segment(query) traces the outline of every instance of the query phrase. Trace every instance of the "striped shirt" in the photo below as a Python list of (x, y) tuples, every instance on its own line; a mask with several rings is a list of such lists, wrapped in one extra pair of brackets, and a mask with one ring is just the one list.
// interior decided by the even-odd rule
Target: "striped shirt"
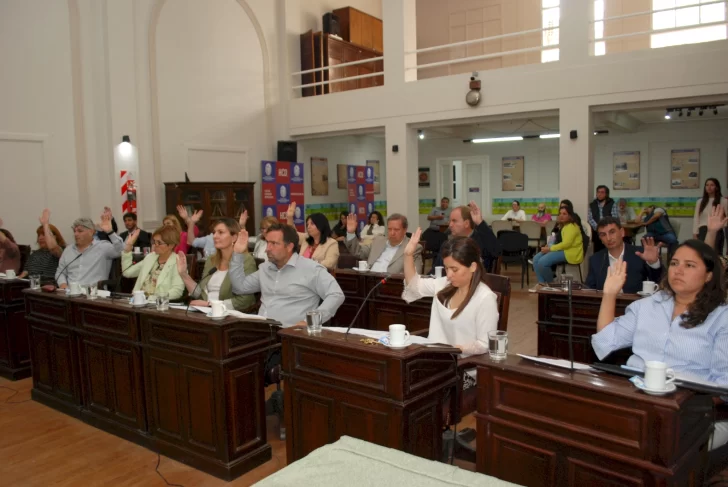
[(719, 306), (709, 314), (703, 323), (693, 328), (684, 328), (680, 326), (682, 319), (679, 315), (673, 321), (674, 299), (662, 290), (648, 298), (641, 299), (628, 306), (625, 315), (617, 318), (599, 332), (592, 336), (592, 345), (597, 356), (602, 359), (614, 350), (631, 346), (633, 354), (626, 364), (644, 371), (645, 361), (659, 361), (664, 362), (679, 374), (728, 386), (728, 305)]
[(43, 278), (54, 278), (59, 264), (59, 258), (54, 256), (48, 249), (41, 248), (31, 253), (26, 263), (24, 271), (27, 271), (29, 276), (35, 275), (39, 275)]

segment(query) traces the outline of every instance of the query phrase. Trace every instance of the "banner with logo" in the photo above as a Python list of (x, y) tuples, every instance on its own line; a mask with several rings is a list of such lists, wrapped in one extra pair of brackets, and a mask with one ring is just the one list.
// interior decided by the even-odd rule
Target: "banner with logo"
[(261, 187), (263, 208), (262, 217), (273, 216), (282, 222), (286, 222), (286, 213), (289, 206), (293, 201), (297, 205), (294, 217), (294, 223), (298, 231), (303, 232), (305, 225), (304, 202), (304, 169), (302, 163), (277, 161), (262, 161), (261, 165), (262, 183)]
[(357, 218), (359, 232), (366, 225), (368, 216), (374, 209), (374, 168), (371, 166), (359, 166), (349, 165), (347, 168), (347, 180), (349, 213), (354, 213)]

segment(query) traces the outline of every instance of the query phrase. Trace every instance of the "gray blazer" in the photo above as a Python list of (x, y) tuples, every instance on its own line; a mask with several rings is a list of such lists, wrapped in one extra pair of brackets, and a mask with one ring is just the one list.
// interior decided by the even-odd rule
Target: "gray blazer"
[[(378, 236), (373, 239), (371, 243), (362, 245), (358, 239), (345, 240), (345, 244), (350, 253), (361, 260), (367, 260), (370, 269), (386, 249), (387, 237), (382, 236)], [(404, 274), (404, 250), (410, 240), (407, 236), (397, 250), (389, 264), (387, 270), (389, 274)], [(422, 246), (418, 245), (414, 255), (415, 268), (418, 273), (421, 273), (423, 268), (422, 253)]]

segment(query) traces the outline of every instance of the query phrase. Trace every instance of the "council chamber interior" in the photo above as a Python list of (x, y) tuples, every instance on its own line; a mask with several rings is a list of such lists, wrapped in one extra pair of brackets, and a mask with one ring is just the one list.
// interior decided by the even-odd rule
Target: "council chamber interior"
[(71, 0), (61, 3), (0, 1), (0, 87), (0, 422), (0, 465), (6, 485), (354, 485), (695, 486), (728, 484), (728, 307), (727, 280), (728, 144), (728, 2), (712, 0), (351, 0), (344, 5), (330, 0), (135, 0), (127, 2)]

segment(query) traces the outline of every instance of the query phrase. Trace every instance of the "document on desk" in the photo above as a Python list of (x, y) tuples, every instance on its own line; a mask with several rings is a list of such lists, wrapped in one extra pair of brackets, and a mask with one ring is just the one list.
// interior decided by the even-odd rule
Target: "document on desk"
[[(348, 334), (361, 335), (378, 340), (380, 338), (389, 334), (389, 331), (383, 331), (364, 329), (352, 328)], [(412, 335), (407, 339), (407, 343), (416, 344), (429, 344), (434, 342), (425, 337)], [(323, 329), (341, 333), (345, 333), (347, 329), (346, 327), (326, 327)]]
[[(569, 369), (571, 369), (571, 362), (567, 360), (561, 359), (553, 359), (541, 357), (536, 357), (523, 354), (517, 354), (519, 357), (536, 362), (559, 367)], [(592, 370), (592, 367), (586, 364), (574, 362), (573, 366), (574, 370)]]
[[(251, 314), (244, 313), (234, 310), (228, 310), (226, 315), (232, 316), (243, 319), (247, 319), (260, 320), (264, 321), (268, 319), (263, 316)], [(193, 306), (190, 308), (199, 311), (207, 315), (212, 312), (212, 307), (198, 306)]]

